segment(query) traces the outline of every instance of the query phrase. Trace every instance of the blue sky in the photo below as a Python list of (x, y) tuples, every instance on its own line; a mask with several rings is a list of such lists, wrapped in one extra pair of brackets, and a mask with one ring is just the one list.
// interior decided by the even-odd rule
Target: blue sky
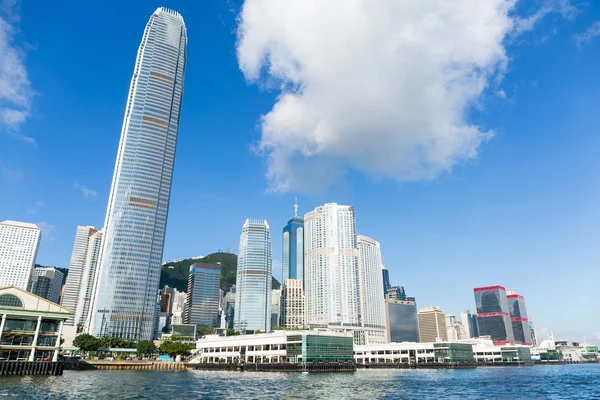
[[(404, 284), (409, 295), (417, 296), (418, 306), (436, 305), (453, 315), (474, 307), (472, 287), (500, 284), (523, 295), (537, 329), (553, 330), (558, 339), (600, 341), (600, 321), (590, 317), (598, 313), (600, 274), (600, 157), (600, 112), (600, 4), (565, 1), (522, 1), (506, 13), (482, 10), (472, 16), (510, 27), (450, 39), (439, 51), (433, 48), (439, 39), (420, 30), (420, 10), (411, 10), (413, 20), (397, 22), (416, 34), (393, 43), (411, 54), (365, 53), (390, 39), (385, 27), (377, 13), (360, 15), (359, 24), (370, 33), (353, 39), (353, 24), (334, 25), (351, 18), (357, 10), (318, 9), (328, 19), (307, 27), (299, 10), (271, 7), (271, 13), (252, 13), (270, 5), (271, 0), (248, 0), (243, 14), (241, 1), (183, 2), (171, 1), (107, 2), (100, 6), (86, 2), (2, 2), (0, 31), (0, 145), (0, 218), (38, 223), (44, 230), (37, 263), (67, 267), (77, 225), (103, 225), (128, 88), (139, 42), (149, 16), (160, 5), (178, 10), (185, 17), (189, 39), (185, 89), (164, 255), (164, 260), (208, 254), (221, 249), (237, 252), (240, 231), (245, 218), (267, 218), (272, 229), (275, 276), (280, 276), (281, 230), (293, 213), (294, 196), (298, 196), (302, 213), (328, 201), (356, 206), (358, 233), (379, 239), (392, 283)], [(459, 10), (446, 10), (438, 23), (450, 32), (458, 31), (443, 16), (472, 17)], [(428, 79), (444, 78), (452, 70), (439, 97)], [(338, 34), (348, 39), (337, 53), (327, 47)], [(446, 121), (458, 126), (456, 135), (447, 137), (443, 127)], [(303, 108), (287, 108), (285, 96), (304, 102)], [(311, 117), (319, 115), (321, 130), (313, 129)], [(317, 44), (302, 40), (316, 32)], [(435, 11), (437, 0), (421, 3)], [(412, 165), (403, 162), (418, 153)]]

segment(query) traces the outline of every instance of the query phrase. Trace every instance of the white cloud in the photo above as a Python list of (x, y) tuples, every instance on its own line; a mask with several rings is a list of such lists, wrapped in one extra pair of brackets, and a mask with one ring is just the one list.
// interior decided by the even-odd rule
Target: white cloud
[(498, 90), (494, 93), (499, 97), (504, 98), (506, 98), (506, 94), (504, 90), (502, 89)]
[(583, 43), (589, 42), (600, 35), (600, 21), (596, 21), (582, 33), (575, 35), (575, 40), (579, 48)]
[(537, 9), (535, 13), (527, 17), (515, 16), (515, 23), (514, 34), (518, 35), (524, 32), (533, 30), (537, 24), (549, 14), (559, 14), (564, 18), (572, 20), (576, 17), (579, 11), (571, 2), (571, 0), (545, 0), (540, 8)]
[(40, 211), (45, 205), (46, 204), (42, 201), (37, 201), (35, 205), (34, 206), (27, 209), (27, 213), (30, 215), (36, 215), (38, 211)]
[(84, 197), (95, 197), (97, 194), (98, 193), (94, 190), (90, 189), (84, 185), (78, 184), (80, 183), (75, 183), (73, 187), (79, 189), (82, 193)]
[(465, 160), (475, 158), (482, 142), (493, 136), (493, 131), (470, 123), (466, 116), (473, 105), (480, 106), (482, 96), (489, 85), (495, 90), (508, 63), (504, 45), (506, 37), (515, 31), (514, 0), (425, 0), (419, 1), (373, 0), (246, 0), (239, 15), (237, 53), (239, 65), (248, 81), (268, 85), (278, 84), (281, 91), (271, 111), (260, 118), (261, 139), (255, 148), (268, 159), (267, 177), (271, 191), (312, 190), (326, 187), (349, 171), (356, 170), (376, 178), (390, 178), (399, 182), (431, 179)]
[(54, 226), (46, 222), (36, 222), (35, 224), (39, 227), (42, 233), (44, 239), (50, 242), (52, 242), (55, 240), (55, 236), (56, 230)]
[(16, 10), (18, 5), (16, 1), (5, 0), (0, 3), (0, 132), (5, 131), (35, 145), (35, 140), (19, 134), (18, 130), (30, 114), (31, 99), (33, 95), (24, 60), (24, 52), (15, 42), (15, 35), (18, 30), (19, 19)]

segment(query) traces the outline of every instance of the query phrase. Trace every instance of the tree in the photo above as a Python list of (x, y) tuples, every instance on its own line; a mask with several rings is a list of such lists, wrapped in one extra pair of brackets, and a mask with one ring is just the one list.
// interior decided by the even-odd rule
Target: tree
[(235, 336), (240, 335), (240, 332), (235, 330), (234, 328), (227, 328), (226, 335), (227, 336)]
[(137, 348), (136, 346), (138, 356), (150, 356), (155, 352), (156, 348), (156, 347), (153, 341), (149, 340), (140, 340), (137, 344)]
[(212, 328), (207, 327), (203, 326), (199, 326), (198, 329), (198, 331), (202, 336), (212, 334), (214, 333), (214, 329)]
[(195, 348), (193, 345), (189, 345), (178, 341), (169, 340), (165, 340), (159, 347), (160, 354), (166, 354), (173, 358), (177, 355), (188, 355), (189, 351)]
[(273, 330), (287, 330), (287, 328), (283, 326), (277, 326), (273, 327)]
[(91, 335), (83, 333), (79, 335), (74, 339), (73, 344), (74, 346), (79, 348), (81, 351), (86, 352), (96, 351), (100, 347), (101, 341), (97, 338)]

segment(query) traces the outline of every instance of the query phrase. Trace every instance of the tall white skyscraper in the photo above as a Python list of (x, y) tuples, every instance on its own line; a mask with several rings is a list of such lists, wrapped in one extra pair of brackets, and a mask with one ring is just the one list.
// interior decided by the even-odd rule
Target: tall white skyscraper
[(236, 284), (236, 294), (234, 320), (234, 329), (239, 330), (263, 330), (267, 332), (271, 330), (271, 306), (272, 284), (272, 261), (271, 238), (269, 226), (266, 220), (260, 219), (248, 219), (244, 224), (241, 236), (238, 257)]
[(74, 325), (85, 325), (88, 319), (90, 306), (92, 299), (93, 285), (94, 279), (97, 269), (102, 242), (103, 231), (97, 231), (92, 234), (88, 241), (86, 256), (81, 273), (81, 277), (80, 282), (76, 305), (74, 312)]
[[(101, 231), (96, 230), (93, 226), (78, 226), (76, 232), (67, 278), (65, 284), (64, 293), (61, 304), (72, 312), (71, 317), (64, 323), (67, 325), (75, 325), (79, 324), (84, 325), (86, 321), (79, 319), (75, 323), (75, 316), (81, 289), (85, 292), (90, 292), (90, 298), (93, 285), (93, 281), (98, 259), (100, 244), (97, 239), (92, 240), (92, 237), (96, 237), (99, 233), (101, 239)], [(82, 286), (84, 266), (89, 263), (91, 278), (86, 278), (86, 284)]]
[(95, 280), (93, 302), (90, 312), (88, 332), (96, 336), (111, 335), (135, 340), (152, 338), (155, 315), (156, 294), (158, 289), (180, 114), (186, 56), (187, 33), (183, 18), (178, 12), (159, 7), (151, 17), (146, 27), (138, 52), (127, 103), (104, 227), (104, 235), (99, 265)]
[(366, 236), (358, 235), (357, 238), (358, 258), (359, 274), (359, 288), (361, 319), (361, 325), (365, 331), (365, 339), (366, 343), (386, 343), (386, 324), (383, 287), (382, 262), (381, 250), (379, 242)]
[(27, 291), (33, 267), (34, 267), (41, 234), (39, 227), (34, 224), (7, 220), (0, 224), (0, 287), (7, 286), (14, 286)]
[(305, 253), (304, 265), (305, 269), (305, 285), (307, 325), (360, 325), (360, 313), (358, 261), (356, 243), (356, 220), (354, 207), (329, 203), (318, 207), (305, 215), (304, 239)]

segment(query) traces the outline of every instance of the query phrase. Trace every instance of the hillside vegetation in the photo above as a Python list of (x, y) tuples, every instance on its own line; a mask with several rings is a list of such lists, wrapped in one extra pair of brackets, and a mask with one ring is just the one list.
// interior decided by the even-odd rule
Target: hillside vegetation
[[(212, 264), (221, 263), (221, 275), (220, 286), (224, 291), (228, 291), (235, 284), (237, 269), (237, 255), (232, 253), (218, 252), (207, 255), (200, 259), (187, 259), (176, 262), (171, 262), (163, 265), (161, 270), (160, 287), (167, 285), (175, 288), (180, 291), (187, 291), (187, 285), (190, 266), (195, 262), (211, 263)], [(272, 278), (272, 289), (280, 289), (280, 283), (274, 278)]]

